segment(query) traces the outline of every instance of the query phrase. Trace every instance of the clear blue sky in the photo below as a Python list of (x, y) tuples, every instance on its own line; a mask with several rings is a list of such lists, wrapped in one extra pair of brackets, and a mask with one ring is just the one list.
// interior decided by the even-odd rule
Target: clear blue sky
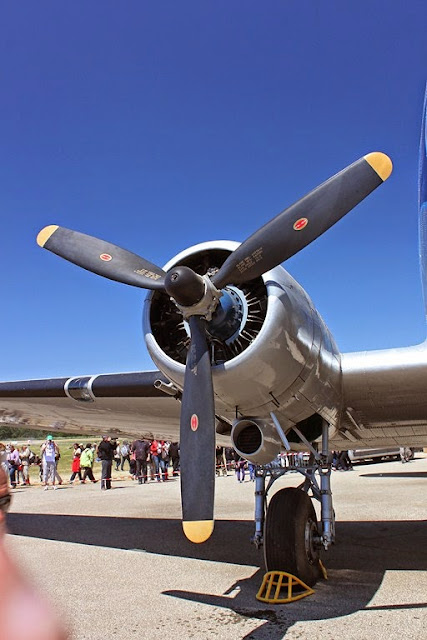
[(427, 77), (426, 0), (399, 1), (361, 0), (357, 2), (298, 0), (229, 0), (93, 1), (25, 0), (3, 3), (0, 30), (0, 103), (1, 321), (0, 380), (146, 369), (152, 366), (143, 342), (141, 320), (144, 292), (94, 276), (37, 247), (35, 237), (46, 224), (58, 224), (107, 239), (161, 265), (185, 247), (209, 239), (244, 239), (266, 221), (334, 173), (370, 151), (381, 150), (391, 155), (395, 169), (390, 180), (315, 243), (287, 262), (286, 267), (308, 291), (343, 351), (403, 346), (425, 340), (425, 323), (418, 264), (417, 187), (418, 146), (424, 88)]

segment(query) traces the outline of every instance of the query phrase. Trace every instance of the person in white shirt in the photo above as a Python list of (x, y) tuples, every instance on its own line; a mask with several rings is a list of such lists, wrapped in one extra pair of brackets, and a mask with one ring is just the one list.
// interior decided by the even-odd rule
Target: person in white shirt
[(41, 453), (43, 469), (43, 485), (47, 491), (49, 484), (49, 478), (51, 478), (53, 488), (56, 489), (55, 479), (56, 481), (56, 457), (59, 453), (59, 449), (53, 439), (53, 435), (48, 435), (45, 442), (41, 447)]

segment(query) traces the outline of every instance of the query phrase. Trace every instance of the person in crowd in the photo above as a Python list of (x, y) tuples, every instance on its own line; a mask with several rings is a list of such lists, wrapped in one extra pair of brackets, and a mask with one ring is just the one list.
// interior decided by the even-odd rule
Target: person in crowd
[(234, 451), (233, 447), (226, 447), (225, 450), (225, 455), (226, 461), (227, 471), (231, 470), (234, 468), (235, 458), (235, 451)]
[(237, 481), (243, 483), (245, 478), (245, 472), (246, 460), (240, 456), (239, 455), (235, 461), (235, 472)]
[(81, 461), (80, 461), (82, 450), (78, 442), (73, 444), (72, 465), (72, 472), (69, 481), (72, 485), (77, 476), (82, 483), (81, 467)]
[(130, 446), (127, 440), (124, 440), (120, 448), (121, 465), (120, 467), (121, 471), (124, 471), (124, 463), (127, 461), (129, 465), (129, 470), (130, 468)]
[(132, 451), (135, 455), (136, 467), (136, 475), (139, 484), (142, 484), (148, 482), (147, 473), (147, 459), (149, 455), (150, 447), (150, 443), (146, 440), (140, 439), (136, 439), (131, 446)]
[(405, 463), (410, 461), (412, 457), (412, 450), (408, 447), (400, 447), (399, 450), (400, 458), (402, 463)]
[(16, 474), (16, 480), (17, 486), (19, 485), (24, 486), (25, 484), (24, 476), (23, 467), (21, 456), (22, 450), (23, 452), (23, 447), (19, 448), (20, 447), (16, 447), (17, 450), (19, 454), (19, 463)]
[(9, 473), (9, 468), (7, 459), (7, 455), (6, 446), (4, 443), (0, 442), (0, 468), (2, 468), (6, 475), (7, 477)]
[(107, 490), (111, 489), (112, 464), (116, 447), (116, 441), (111, 439), (111, 437), (107, 435), (103, 435), (102, 440), (99, 444), (97, 450), (97, 455), (101, 462), (101, 490)]
[(222, 476), (227, 476), (227, 461), (226, 456), (225, 447), (221, 446), (216, 446), (216, 472), (217, 476), (224, 475)]
[(94, 476), (93, 471), (93, 467), (95, 455), (92, 447), (91, 443), (88, 443), (83, 450), (80, 457), (80, 468), (83, 472), (82, 484), (85, 484), (87, 477), (91, 482), (96, 483), (97, 481)]
[(40, 483), (43, 483), (43, 463), (41, 455), (35, 454), (33, 463), (31, 464), (37, 465), (39, 468), (39, 477)]
[(169, 449), (169, 452), (172, 465), (172, 475), (174, 476), (178, 476), (179, 474), (180, 459), (179, 452), (179, 443), (177, 442), (171, 442)]
[(55, 477), (57, 484), (62, 485), (63, 482), (58, 470), (58, 466), (61, 455), (60, 452), (59, 448), (57, 445), (57, 450), (55, 456)]
[(155, 476), (157, 482), (161, 482), (160, 475), (160, 462), (161, 446), (160, 442), (154, 439), (151, 443), (150, 448), (150, 454), (152, 463), (154, 464)]
[(49, 479), (51, 479), (53, 489), (56, 489), (56, 479), (57, 473), (56, 466), (59, 453), (59, 449), (54, 440), (52, 435), (47, 435), (46, 441), (41, 446), (41, 454), (43, 470), (43, 482), (45, 490), (48, 490), (49, 484)]
[(30, 485), (30, 480), (29, 471), (31, 462), (34, 458), (34, 455), (30, 448), (29, 443), (21, 447), (20, 457), (21, 459), (23, 480), (22, 485)]
[(353, 469), (351, 461), (349, 457), (347, 449), (339, 452), (337, 466), (336, 468), (339, 470), (346, 471), (351, 470)]
[(162, 479), (164, 482), (168, 480), (168, 469), (170, 457), (169, 456), (169, 450), (170, 442), (162, 440), (160, 442), (160, 451), (159, 462), (160, 470), (162, 475)]
[(116, 445), (114, 453), (114, 456), (115, 470), (119, 472), (121, 460), (121, 455), (120, 451), (121, 447), (120, 443), (117, 439), (116, 441)]
[[(224, 475), (224, 470), (223, 457), (224, 447), (217, 445), (215, 454), (216, 456), (216, 475), (219, 476), (221, 475), (221, 471)], [(226, 470), (225, 468), (225, 472), (226, 474)]]
[(156, 467), (151, 451), (151, 447), (153, 440), (151, 439), (149, 440), (148, 440), (150, 447), (147, 458), (147, 480), (150, 479), (153, 483), (156, 479)]
[(337, 470), (338, 466), (339, 451), (333, 450), (332, 453), (332, 458), (331, 462), (332, 468), (333, 470)]
[(10, 484), (12, 488), (16, 488), (17, 480), (17, 473), (20, 463), (20, 458), (18, 449), (11, 444), (9, 448), (9, 453), (7, 454), (7, 458), (9, 466), (9, 474)]
[(249, 461), (248, 462), (248, 468), (250, 481), (254, 482), (255, 481), (256, 469), (256, 465), (253, 463)]
[[(131, 452), (130, 454), (129, 465), (129, 473), (132, 480), (136, 479), (136, 463), (135, 452)], [(148, 461), (149, 459), (149, 455), (147, 459)], [(148, 474), (147, 476), (147, 482), (148, 480)], [(148, 463), (147, 461), (147, 465), (148, 467)]]

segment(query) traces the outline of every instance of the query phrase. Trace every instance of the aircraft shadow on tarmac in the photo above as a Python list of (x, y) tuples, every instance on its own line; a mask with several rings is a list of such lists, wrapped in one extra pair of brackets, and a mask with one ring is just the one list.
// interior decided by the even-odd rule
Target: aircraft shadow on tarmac
[[(280, 640), (288, 628), (298, 621), (327, 619), (350, 614), (365, 609), (379, 588), (386, 570), (427, 570), (427, 547), (425, 543), (426, 521), (403, 521), (337, 522), (337, 543), (324, 559), (330, 579), (317, 583), (314, 596), (286, 605), (269, 605), (257, 601), (255, 597), (262, 580), (263, 568), (248, 578), (233, 585), (222, 595), (181, 591), (164, 591), (165, 595), (207, 604), (228, 610), (221, 621), (221, 613), (215, 612), (216, 623), (230, 623), (230, 610), (239, 618), (244, 617), (263, 620), (264, 624), (246, 635), (244, 640)], [(192, 545), (184, 538), (179, 520), (37, 514), (11, 513), (6, 517), (9, 534), (45, 539), (214, 561), (263, 567), (262, 554), (249, 543), (253, 530), (253, 521), (218, 520), (212, 538), (202, 545)], [(403, 604), (377, 607), (382, 609), (427, 607), (427, 603), (404, 602)]]

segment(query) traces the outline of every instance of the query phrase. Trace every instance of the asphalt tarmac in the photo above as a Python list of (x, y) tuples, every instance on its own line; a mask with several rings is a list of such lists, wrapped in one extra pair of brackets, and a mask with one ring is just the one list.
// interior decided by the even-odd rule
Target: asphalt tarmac
[[(403, 635), (414, 640), (427, 639), (427, 529), (426, 522), (427, 454), (416, 454), (416, 459), (408, 464), (393, 462), (358, 465), (353, 472), (333, 472), (332, 485), (337, 522), (337, 542), (324, 557), (329, 579), (317, 583), (314, 594), (297, 602), (284, 605), (263, 604), (255, 598), (264, 573), (262, 551), (258, 551), (248, 542), (253, 532), (254, 484), (248, 481), (239, 485), (233, 475), (216, 479), (216, 526), (212, 538), (202, 546), (189, 543), (181, 533), (179, 479), (139, 486), (119, 471), (110, 491), (100, 491), (100, 484), (62, 485), (56, 490), (43, 491), (39, 486), (16, 488), (7, 522), (9, 533), (6, 538), (7, 548), (37, 588), (48, 596), (70, 627), (72, 640), (108, 640), (116, 638), (162, 640), (173, 639), (270, 640), (291, 639), (400, 640)], [(292, 473), (276, 482), (272, 491), (300, 484), (300, 475)]]

